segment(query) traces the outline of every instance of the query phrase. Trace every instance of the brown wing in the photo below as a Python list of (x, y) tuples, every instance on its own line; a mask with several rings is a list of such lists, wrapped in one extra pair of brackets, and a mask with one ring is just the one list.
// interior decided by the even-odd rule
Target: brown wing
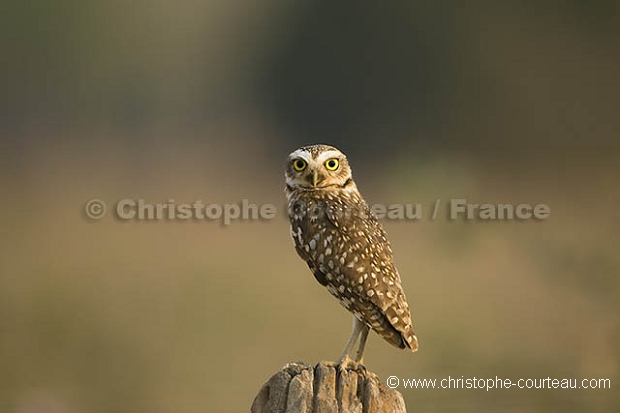
[(329, 208), (327, 216), (337, 229), (345, 242), (339, 258), (340, 268), (346, 284), (345, 293), (349, 293), (356, 300), (352, 300), (351, 311), (357, 312), (361, 315), (361, 319), (386, 340), (397, 347), (417, 350), (418, 344), (411, 323), (410, 310), (401, 283), (400, 276), (393, 263), (393, 254), (384, 229), (366, 203), (359, 197), (355, 196), (345, 202), (345, 207)]

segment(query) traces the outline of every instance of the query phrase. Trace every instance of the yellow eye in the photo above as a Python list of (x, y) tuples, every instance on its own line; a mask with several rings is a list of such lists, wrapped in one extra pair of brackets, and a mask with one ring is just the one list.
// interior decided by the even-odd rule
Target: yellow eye
[(339, 167), (339, 163), (338, 159), (334, 158), (327, 160), (324, 165), (325, 165), (326, 168), (331, 171), (335, 171)]
[(306, 168), (307, 164), (304, 160), (300, 159), (297, 159), (293, 161), (293, 166), (296, 171), (302, 171)]

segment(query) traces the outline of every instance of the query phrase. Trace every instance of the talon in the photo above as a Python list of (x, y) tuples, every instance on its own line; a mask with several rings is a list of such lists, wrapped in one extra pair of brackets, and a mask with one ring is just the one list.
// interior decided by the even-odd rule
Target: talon
[(338, 364), (338, 368), (343, 371), (346, 370), (356, 370), (358, 365), (358, 364), (347, 355), (345, 356), (340, 358), (337, 363)]

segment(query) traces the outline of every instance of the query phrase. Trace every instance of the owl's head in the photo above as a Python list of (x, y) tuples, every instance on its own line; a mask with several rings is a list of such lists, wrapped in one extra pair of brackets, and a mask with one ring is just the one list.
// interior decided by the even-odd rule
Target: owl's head
[(346, 157), (341, 151), (334, 147), (321, 144), (304, 146), (291, 153), (288, 157), (285, 173), (286, 183), (289, 188), (294, 189), (318, 189), (341, 188), (349, 190), (355, 189), (355, 184), (352, 178), (352, 173)]

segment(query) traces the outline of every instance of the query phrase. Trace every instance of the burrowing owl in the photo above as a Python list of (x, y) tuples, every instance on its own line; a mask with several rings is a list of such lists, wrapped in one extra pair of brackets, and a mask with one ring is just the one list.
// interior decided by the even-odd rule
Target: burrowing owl
[(317, 281), (328, 289), (346, 309), (353, 313), (353, 331), (339, 362), (349, 361), (349, 354), (359, 336), (359, 345), (353, 361), (362, 363), (364, 347), (370, 327), (392, 345), (414, 351), (418, 350), (418, 342), (413, 330), (409, 309), (398, 272), (393, 263), (393, 254), (384, 230), (356, 187), (346, 156), (336, 148), (325, 145), (311, 145), (296, 150), (289, 155), (285, 173), (291, 233), (298, 254), (305, 260)]

